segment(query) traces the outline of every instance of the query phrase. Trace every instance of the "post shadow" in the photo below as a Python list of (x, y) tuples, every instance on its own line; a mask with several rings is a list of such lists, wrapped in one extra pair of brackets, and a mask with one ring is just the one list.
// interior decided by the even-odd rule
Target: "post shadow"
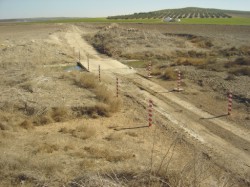
[(200, 120), (213, 119), (224, 117), (229, 115), (227, 114), (223, 114), (221, 115), (220, 115), (212, 117), (204, 118), (200, 118)]
[(148, 124), (147, 126), (143, 126), (133, 127), (129, 127), (119, 128), (115, 128), (113, 129), (117, 131), (126, 130), (131, 130), (145, 128), (149, 128)]

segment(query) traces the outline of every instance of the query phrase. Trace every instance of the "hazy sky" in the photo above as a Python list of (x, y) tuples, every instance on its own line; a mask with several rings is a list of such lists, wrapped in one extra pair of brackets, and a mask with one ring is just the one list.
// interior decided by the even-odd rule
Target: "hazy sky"
[(113, 15), (117, 15), (128, 14), (138, 12), (144, 12), (158, 10), (172, 8), (197, 7), (212, 8), (226, 9), (237, 10), (243, 10), (250, 11), (250, 0), (0, 0), (0, 19), (17, 18), (42, 17), (104, 17)]

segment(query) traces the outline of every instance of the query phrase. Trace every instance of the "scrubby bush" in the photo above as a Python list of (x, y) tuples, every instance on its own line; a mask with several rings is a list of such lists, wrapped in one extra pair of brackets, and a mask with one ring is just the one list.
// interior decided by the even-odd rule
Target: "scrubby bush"
[(175, 71), (171, 68), (167, 68), (167, 70), (166, 68), (161, 77), (161, 78), (165, 80), (176, 80), (177, 78), (177, 72)]

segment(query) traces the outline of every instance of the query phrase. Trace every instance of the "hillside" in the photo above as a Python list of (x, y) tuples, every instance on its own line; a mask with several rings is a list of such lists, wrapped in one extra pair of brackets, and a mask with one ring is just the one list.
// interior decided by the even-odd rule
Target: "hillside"
[(174, 9), (167, 9), (156, 11), (149, 12), (135, 13), (131, 15), (127, 15), (111, 16), (107, 18), (110, 19), (159, 19), (168, 17), (175, 18), (222, 18), (243, 17), (250, 17), (250, 11), (237, 11), (231, 10), (211, 9), (192, 7), (186, 7), (188, 8)]

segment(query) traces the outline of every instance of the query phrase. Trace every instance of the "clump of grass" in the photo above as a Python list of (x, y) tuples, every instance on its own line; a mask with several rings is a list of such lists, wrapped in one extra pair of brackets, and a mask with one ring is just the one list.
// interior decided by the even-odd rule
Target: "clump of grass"
[(90, 154), (92, 158), (100, 159), (104, 159), (110, 162), (120, 162), (125, 160), (130, 159), (134, 157), (134, 155), (130, 153), (126, 153), (117, 151), (112, 151), (108, 149), (102, 149), (98, 147), (85, 147), (84, 150)]
[(165, 70), (161, 76), (162, 79), (167, 80), (176, 80), (177, 78), (177, 72), (175, 71), (171, 68), (169, 68), (165, 69)]
[(180, 58), (176, 61), (176, 65), (192, 66), (200, 66), (206, 64), (206, 60), (205, 59), (195, 58)]
[(91, 74), (87, 73), (82, 73), (80, 74), (76, 72), (71, 75), (71, 77), (78, 86), (89, 89), (96, 95), (96, 99), (99, 101), (95, 106), (85, 107), (77, 107), (72, 110), (76, 111), (79, 115), (79, 113), (83, 114), (87, 114), (93, 117), (97, 117), (98, 115), (107, 117), (111, 115), (111, 113), (117, 112), (122, 104), (121, 99), (115, 98), (114, 99), (115, 96), (110, 94), (110, 92), (107, 87), (103, 84), (97, 82), (97, 77)]
[(32, 82), (33, 81), (28, 81), (20, 85), (21, 87), (22, 88), (27, 91), (31, 93), (35, 92), (34, 91), (34, 86)]
[(56, 122), (62, 122), (72, 118), (72, 114), (70, 109), (62, 106), (63, 107), (58, 107), (52, 108), (52, 109), (49, 113), (52, 119)]
[(195, 50), (183, 51), (178, 50), (176, 51), (172, 54), (173, 58), (175, 55), (175, 57), (188, 58), (206, 58), (208, 56), (207, 53), (206, 53), (202, 51), (193, 51)]
[(209, 48), (213, 47), (213, 45), (212, 41), (207, 38), (196, 36), (194, 36), (190, 41), (193, 43), (198, 47), (205, 48)]
[(250, 58), (248, 58), (250, 57), (246, 58), (240, 57), (242, 58), (238, 58), (233, 61), (226, 63), (225, 66), (227, 68), (241, 66), (250, 66)]
[(237, 76), (249, 76), (250, 78), (250, 67), (246, 67), (242, 68), (238, 68), (233, 70), (231, 70), (228, 72), (230, 73)]
[(62, 78), (69, 78), (74, 81), (75, 84), (80, 87), (88, 89), (92, 89), (96, 87), (97, 87), (98, 84), (97, 81), (94, 81), (98, 78), (95, 75), (87, 73), (71, 72), (70, 74), (66, 75), (64, 74)]
[(162, 74), (162, 70), (161, 69), (157, 67), (158, 68), (153, 68), (152, 72), (151, 73), (152, 76), (160, 76)]
[(57, 151), (59, 150), (59, 146), (54, 144), (43, 143), (43, 144), (38, 147), (37, 150), (34, 151), (35, 154), (40, 153), (54, 153), (52, 152)]
[(10, 129), (7, 123), (5, 122), (0, 122), (0, 130), (9, 130)]
[(27, 130), (32, 129), (34, 128), (33, 124), (31, 120), (24, 120), (19, 126)]
[(59, 132), (66, 134), (68, 133), (72, 135), (74, 137), (75, 137), (85, 140), (90, 138), (96, 135), (96, 130), (93, 125), (83, 125), (79, 126), (74, 129), (68, 129), (64, 127), (65, 128), (61, 128)]

